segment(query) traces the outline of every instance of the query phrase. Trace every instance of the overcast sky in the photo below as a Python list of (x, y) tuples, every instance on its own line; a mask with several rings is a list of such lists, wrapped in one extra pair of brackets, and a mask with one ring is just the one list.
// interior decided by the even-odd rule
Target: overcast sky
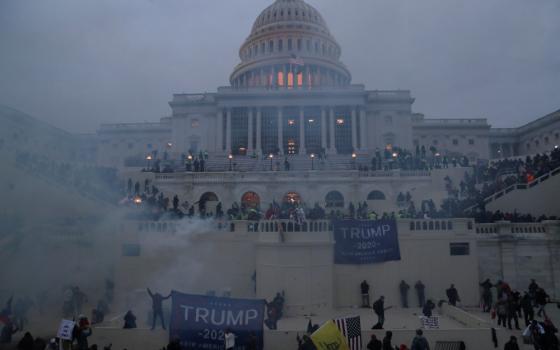
[[(21, 110), (64, 129), (77, 132), (94, 132), (100, 123), (155, 121), (171, 113), (168, 103), (173, 93), (215, 91), (217, 87), (227, 85), (229, 75), (238, 61), (238, 48), (249, 33), (254, 19), (272, 0), (11, 0), (0, 0), (0, 103)], [(321, 12), (342, 49), (342, 59), (353, 74), (353, 82), (365, 84), (367, 89), (410, 89), (416, 99), (413, 110), (429, 117), (461, 118), (486, 117), (496, 127), (518, 126), (560, 108), (560, 0), (307, 0)]]

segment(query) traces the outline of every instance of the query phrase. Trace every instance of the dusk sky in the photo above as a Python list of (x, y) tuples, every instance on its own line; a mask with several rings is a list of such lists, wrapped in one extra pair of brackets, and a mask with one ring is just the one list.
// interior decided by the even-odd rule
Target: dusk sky
[[(20, 110), (63, 129), (75, 132), (94, 132), (100, 123), (157, 121), (170, 113), (169, 102), (173, 93), (215, 92), (217, 88), (228, 84), (229, 74), (239, 61), (238, 49), (249, 33), (254, 20), (273, 0), (52, 0), (46, 1), (0, 0), (0, 103)], [(332, 33), (342, 47), (342, 60), (350, 70), (355, 84), (364, 84), (367, 89), (408, 89), (416, 99), (412, 109), (429, 117), (448, 118), (487, 118), (494, 127), (518, 126), (560, 108), (560, 0), (528, 0), (419, 0), (307, 0), (322, 13)]]

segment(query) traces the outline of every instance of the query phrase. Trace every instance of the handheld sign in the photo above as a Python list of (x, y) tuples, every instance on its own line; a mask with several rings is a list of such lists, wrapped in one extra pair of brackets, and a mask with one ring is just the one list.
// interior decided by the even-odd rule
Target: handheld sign
[(60, 324), (59, 327), (57, 334), (57, 337), (64, 340), (72, 340), (72, 332), (74, 328), (75, 324), (75, 322), (70, 320), (67, 320), (63, 319)]

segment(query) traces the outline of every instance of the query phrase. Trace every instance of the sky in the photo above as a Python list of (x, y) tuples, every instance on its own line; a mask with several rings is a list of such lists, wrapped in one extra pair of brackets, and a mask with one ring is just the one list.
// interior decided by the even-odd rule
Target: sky
[[(20, 110), (63, 129), (75, 132), (95, 132), (100, 123), (157, 121), (171, 113), (168, 103), (174, 93), (215, 92), (218, 86), (226, 86), (233, 67), (239, 62), (238, 49), (249, 33), (254, 20), (273, 0), (0, 0), (0, 103)], [(412, 110), (436, 118), (487, 118), (494, 127), (516, 127), (560, 108), (560, 0), (307, 0), (323, 14), (332, 33), (342, 47), (342, 60), (353, 74), (353, 83), (363, 84), (370, 90), (407, 89), (416, 99)]]

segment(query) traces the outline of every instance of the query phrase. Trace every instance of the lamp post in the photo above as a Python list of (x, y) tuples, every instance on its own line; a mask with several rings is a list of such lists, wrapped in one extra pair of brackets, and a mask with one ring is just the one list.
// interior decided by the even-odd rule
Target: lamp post
[(152, 160), (152, 156), (151, 155), (147, 155), (146, 157), (147, 163), (147, 168), (148, 172), (150, 168), (150, 161)]
[(353, 152), (351, 156), (352, 158), (352, 167), (354, 171), (356, 168), (356, 160), (357, 156), (355, 152)]
[(270, 171), (273, 171), (273, 160), (274, 156), (271, 152), (271, 154), (269, 154), (270, 164)]
[(315, 154), (311, 153), (313, 154), (310, 155), (312, 168), (311, 170), (314, 170), (314, 162)]
[(231, 154), (228, 155), (229, 163), (229, 171), (233, 171), (232, 164), (233, 155)]
[(140, 206), (142, 202), (142, 198), (139, 196), (135, 196), (133, 202), (138, 206)]
[(188, 162), (187, 163), (187, 171), (192, 171), (192, 163), (193, 157), (190, 153), (187, 157)]

